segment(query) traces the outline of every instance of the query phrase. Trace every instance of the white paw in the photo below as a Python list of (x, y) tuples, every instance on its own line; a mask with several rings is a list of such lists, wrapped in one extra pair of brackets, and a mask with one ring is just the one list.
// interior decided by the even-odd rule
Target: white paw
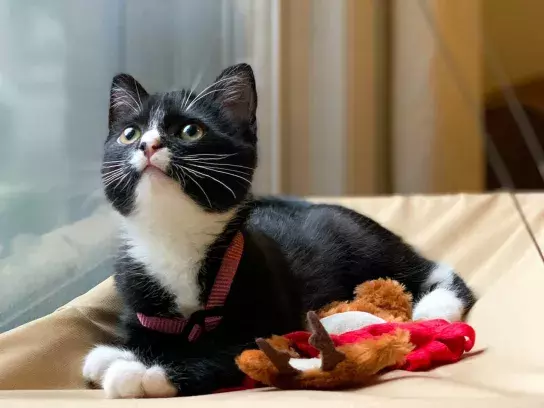
[(126, 350), (112, 346), (105, 346), (101, 345), (94, 348), (85, 358), (83, 368), (83, 375), (85, 379), (99, 385), (101, 382), (107, 369), (117, 360), (136, 361), (136, 356), (128, 350)]
[(171, 383), (168, 378), (164, 369), (159, 366), (153, 366), (147, 369), (142, 380), (143, 389), (146, 397), (157, 398), (165, 398), (177, 396), (177, 390)]
[(142, 383), (143, 378), (146, 372), (146, 366), (140, 362), (136, 361), (117, 360), (108, 368), (104, 376), (103, 383), (103, 388), (107, 397), (110, 398), (141, 398), (145, 395)]
[(159, 366), (154, 366), (147, 368), (141, 362), (135, 361), (117, 360), (109, 367), (104, 376), (103, 383), (103, 388), (108, 398), (140, 398), (144, 397), (159, 398), (165, 398), (177, 396), (177, 390), (168, 379), (165, 370)]
[(83, 369), (83, 376), (89, 381), (102, 386), (108, 398), (139, 398), (143, 397), (162, 398), (173, 397), (177, 395), (177, 390), (169, 380), (164, 369), (157, 365), (147, 368), (143, 363), (139, 362), (136, 356), (130, 351), (111, 346), (96, 346), (85, 358)]
[(457, 297), (453, 291), (445, 288), (437, 288), (424, 296), (415, 306), (413, 314), (413, 320), (445, 319), (451, 322), (461, 321), (464, 308), (461, 300)]

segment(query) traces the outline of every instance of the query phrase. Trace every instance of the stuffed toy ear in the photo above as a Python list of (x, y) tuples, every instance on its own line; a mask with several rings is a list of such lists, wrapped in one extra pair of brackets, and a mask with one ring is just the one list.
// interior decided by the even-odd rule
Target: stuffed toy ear
[(266, 343), (272, 354), (276, 353), (281, 356), (287, 356), (287, 359), (299, 357), (295, 351), (291, 349), (289, 340), (284, 337), (278, 336), (274, 336), (268, 340), (258, 339), (256, 343), (261, 343), (260, 350), (246, 350), (236, 358), (236, 363), (240, 370), (252, 379), (266, 385), (272, 386), (276, 383), (276, 379), (279, 374), (277, 363), (273, 362), (266, 353), (262, 351), (262, 342)]
[[(410, 321), (412, 317), (412, 296), (400, 282), (390, 279), (378, 279), (366, 282), (356, 287), (355, 292), (355, 299), (353, 303), (362, 302), (373, 305), (376, 309), (373, 311), (368, 311), (388, 321), (395, 321), (399, 322), (406, 321)], [(381, 310), (384, 314), (378, 313), (377, 309)]]

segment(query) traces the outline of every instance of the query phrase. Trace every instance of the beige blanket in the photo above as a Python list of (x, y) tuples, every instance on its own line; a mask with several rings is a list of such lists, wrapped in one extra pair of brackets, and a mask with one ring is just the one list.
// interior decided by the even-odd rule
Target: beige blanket
[[(544, 267), (508, 195), (461, 195), (457, 196), (370, 198), (318, 200), (337, 202), (369, 215), (401, 235), (428, 256), (452, 264), (478, 293), (479, 300), (467, 319), (477, 331), (476, 351), (460, 362), (424, 373), (390, 372), (375, 386), (349, 392), (288, 392), (265, 389), (209, 396), (163, 400), (101, 401), (99, 406), (208, 407), (295, 406), (332, 407), (340, 404), (344, 407), (395, 406), (494, 406), (532, 406), (544, 401)], [(112, 339), (119, 303), (110, 279), (51, 315), (0, 335), (0, 390), (0, 407), (11, 405), (50, 407), (68, 407), (93, 405), (103, 398), (101, 390), (86, 390), (80, 374), (82, 358), (94, 344)], [(544, 243), (544, 195), (535, 194), (518, 196), (540, 242)]]

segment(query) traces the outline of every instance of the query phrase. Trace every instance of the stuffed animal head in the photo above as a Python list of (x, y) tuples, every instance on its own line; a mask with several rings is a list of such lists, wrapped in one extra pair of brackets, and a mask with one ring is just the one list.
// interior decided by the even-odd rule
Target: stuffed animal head
[(369, 313), (389, 322), (399, 322), (410, 321), (412, 317), (412, 296), (401, 283), (390, 279), (377, 279), (360, 284), (355, 288), (353, 300), (348, 302), (335, 302), (328, 305), (321, 309), (318, 314), (321, 318), (344, 312), (352, 311), (356, 311)]

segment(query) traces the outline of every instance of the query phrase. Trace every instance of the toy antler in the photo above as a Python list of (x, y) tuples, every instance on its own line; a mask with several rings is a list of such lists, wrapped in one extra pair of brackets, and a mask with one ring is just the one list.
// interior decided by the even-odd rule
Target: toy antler
[(256, 341), (257, 345), (263, 353), (267, 356), (270, 361), (276, 368), (280, 374), (285, 375), (295, 375), (300, 372), (289, 364), (291, 356), (287, 352), (278, 350), (271, 345), (265, 339), (259, 338)]
[(344, 354), (340, 352), (336, 349), (332, 340), (322, 324), (321, 323), (319, 318), (315, 312), (312, 311), (307, 313), (307, 320), (311, 330), (312, 334), (309, 339), (310, 344), (321, 352), (321, 369), (324, 371), (331, 371), (341, 362), (346, 358)]

